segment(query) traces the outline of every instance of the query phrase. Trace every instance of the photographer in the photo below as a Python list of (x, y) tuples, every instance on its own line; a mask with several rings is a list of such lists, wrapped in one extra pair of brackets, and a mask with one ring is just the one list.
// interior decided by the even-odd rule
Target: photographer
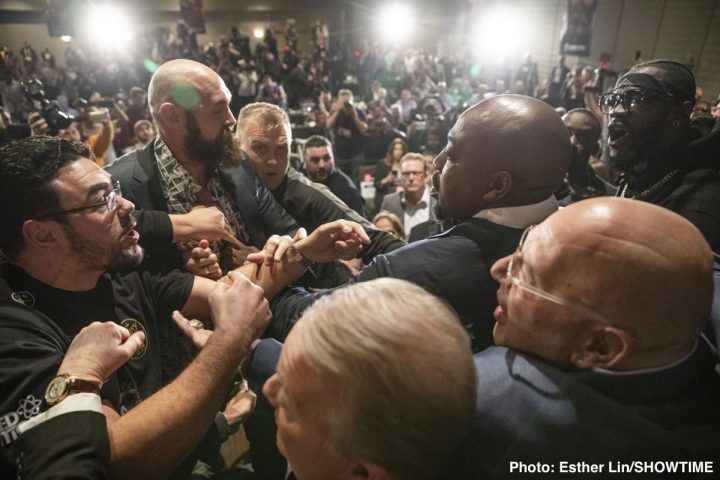
[(96, 161), (101, 167), (112, 162), (106, 162), (109, 158), (108, 154), (114, 137), (114, 127), (108, 109), (95, 107), (83, 99), (78, 99), (75, 104), (79, 114), (76, 120), (69, 123), (56, 130), (51, 127), (47, 120), (39, 111), (29, 115), (28, 120), (32, 135), (54, 135), (68, 140), (84, 142), (92, 149)]
[(328, 126), (334, 134), (335, 141), (334, 147), (337, 166), (357, 184), (357, 169), (363, 161), (364, 145), (363, 137), (368, 128), (365, 113), (354, 106), (353, 101), (353, 93), (347, 89), (341, 89), (338, 93), (338, 100), (332, 104), (328, 121)]

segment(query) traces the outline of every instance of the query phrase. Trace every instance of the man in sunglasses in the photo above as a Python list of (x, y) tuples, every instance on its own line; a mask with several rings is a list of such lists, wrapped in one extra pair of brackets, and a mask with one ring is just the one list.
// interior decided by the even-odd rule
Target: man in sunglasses
[[(701, 333), (707, 322), (713, 294), (712, 254), (706, 241), (691, 223), (669, 210), (646, 203), (614, 198), (598, 198), (578, 202), (553, 215), (536, 227), (526, 230), (515, 252), (493, 264), (492, 275), (501, 285), (497, 293), (494, 335), (497, 345), (475, 356), (478, 382), (478, 396), (471, 454), (475, 478), (508, 478), (533, 471), (538, 462), (558, 473), (618, 473), (624, 461), (678, 460), (715, 461), (720, 450), (720, 378), (715, 370), (717, 358)], [(661, 224), (671, 235), (657, 231)]]
[(687, 66), (671, 60), (655, 60), (639, 64), (619, 78), (612, 93), (602, 95), (599, 99), (600, 108), (609, 118), (608, 129), (611, 166), (624, 174), (619, 187), (618, 196), (638, 199), (663, 206), (685, 217), (700, 229), (715, 251), (720, 251), (720, 179), (715, 166), (698, 156), (688, 145), (699, 136), (689, 125), (695, 98), (695, 77)]

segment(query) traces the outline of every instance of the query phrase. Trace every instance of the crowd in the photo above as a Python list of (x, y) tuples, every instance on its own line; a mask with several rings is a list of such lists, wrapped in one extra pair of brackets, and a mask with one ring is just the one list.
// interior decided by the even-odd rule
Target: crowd
[[(7, 260), (0, 266), (0, 404), (3, 477), (48, 478), (203, 478), (230, 475), (218, 448), (240, 424), (250, 442), (250, 461), (256, 479), (285, 479), (289, 466), (296, 479), (341, 478), (416, 479), (512, 478), (516, 465), (607, 465), (611, 462), (681, 460), (698, 469), (720, 453), (719, 296), (720, 209), (720, 108), (698, 98), (693, 71), (673, 59), (640, 62), (610, 82), (607, 68), (566, 70), (562, 59), (543, 83), (531, 58), (489, 88), (460, 61), (413, 50), (396, 56), (370, 44), (351, 56), (331, 43), (326, 26), (315, 24), (311, 52), (299, 52), (295, 25), (287, 25), (283, 49), (271, 29), (253, 53), (247, 35), (235, 28), (217, 43), (199, 46), (194, 32), (181, 23), (176, 34), (157, 28), (147, 42), (152, 65), (110, 65), (69, 49), (65, 68), (27, 44), (17, 57), (4, 48), (2, 91), (5, 144), (0, 149), (0, 249)], [(42, 83), (43, 94), (22, 92), (33, 79)]]

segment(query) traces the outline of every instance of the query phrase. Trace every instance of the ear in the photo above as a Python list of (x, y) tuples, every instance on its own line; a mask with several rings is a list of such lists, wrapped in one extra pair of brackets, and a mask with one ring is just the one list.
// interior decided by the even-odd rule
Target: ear
[(181, 114), (181, 109), (176, 105), (170, 102), (166, 102), (161, 104), (158, 110), (159, 114), (159, 117), (165, 125), (175, 125), (183, 123), (185, 120), (185, 116)]
[(50, 221), (36, 220), (31, 219), (24, 222), (22, 226), (22, 232), (25, 243), (36, 248), (46, 250), (55, 250), (61, 243), (62, 237), (60, 234), (60, 228), (57, 222)]
[(343, 477), (343, 480), (392, 480), (396, 477), (390, 473), (386, 468), (372, 463), (361, 462), (356, 464), (351, 467), (346, 476)]
[(595, 367), (604, 368), (609, 368), (614, 366), (621, 362), (628, 356), (632, 342), (632, 337), (629, 332), (617, 327), (609, 325), (605, 325), (598, 329), (593, 330), (578, 351), (571, 354), (571, 363), (579, 368), (591, 368)]
[(512, 188), (513, 182), (512, 174), (507, 171), (499, 171), (494, 173), (491, 180), (486, 187), (487, 191), (483, 194), (482, 198), (487, 202), (495, 202), (505, 197), (509, 193)]

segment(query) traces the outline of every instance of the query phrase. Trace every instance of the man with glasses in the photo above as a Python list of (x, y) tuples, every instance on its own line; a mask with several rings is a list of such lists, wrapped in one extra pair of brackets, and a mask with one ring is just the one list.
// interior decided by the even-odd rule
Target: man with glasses
[(660, 205), (681, 215), (698, 227), (716, 252), (720, 250), (720, 178), (717, 172), (717, 166), (693, 152), (692, 143), (700, 135), (688, 126), (695, 99), (695, 78), (689, 68), (678, 62), (670, 60), (654, 60), (639, 64), (619, 78), (612, 93), (602, 95), (599, 99), (600, 109), (609, 117), (608, 129), (611, 166), (623, 173), (617, 196), (638, 199)]
[[(492, 275), (501, 285), (497, 293), (494, 336), (497, 345), (475, 356), (478, 382), (478, 396), (470, 456), (473, 473), (483, 478), (510, 478), (536, 467), (538, 461), (553, 468), (555, 473), (590, 473), (593, 464), (603, 466), (605, 475), (620, 471), (617, 462), (661, 460), (715, 460), (720, 449), (720, 378), (715, 370), (717, 359), (701, 333), (707, 322), (713, 293), (712, 253), (703, 237), (688, 221), (664, 208), (625, 199), (606, 198), (584, 200), (561, 210), (536, 227), (526, 229), (515, 252), (493, 264)], [(673, 235), (656, 231), (659, 224)]]
[[(380, 211), (388, 211), (398, 216), (406, 233), (410, 236), (414, 227), (424, 223), (431, 219), (431, 213), (434, 209), (435, 200), (430, 196), (430, 190), (427, 186), (428, 167), (422, 155), (415, 153), (407, 153), (401, 159), (399, 163), (400, 174), (402, 179), (403, 191), (390, 194), (385, 196), (380, 207)], [(417, 239), (425, 238), (416, 235)]]
[[(110, 475), (119, 478), (166, 478), (187, 458), (206, 433), (224, 402), (238, 366), (271, 318), (267, 298), (305, 273), (307, 261), (324, 261), (342, 253), (355, 253), (360, 226), (338, 222), (293, 243), (293, 253), (277, 260), (273, 278), (264, 275), (256, 288), (241, 273), (231, 272), (230, 285), (176, 271), (164, 276), (136, 271), (122, 271), (138, 266), (143, 256), (133, 212), (134, 205), (119, 195), (109, 174), (95, 164), (86, 145), (52, 137), (36, 136), (6, 145), (0, 151), (0, 248), (8, 260), (0, 270), (0, 439), (0, 452), (4, 455), (18, 435), (18, 424), (63, 401), (67, 396), (84, 391), (102, 395), (112, 449)], [(92, 322), (115, 321), (131, 332), (142, 331), (146, 339), (126, 366), (102, 383), (90, 377), (55, 376), (71, 338)], [(166, 341), (173, 329), (171, 314), (185, 327), (187, 323), (175, 310), (190, 318), (212, 323), (216, 334), (181, 373), (168, 371)], [(0, 478), (14, 478), (12, 463), (0, 457)], [(252, 276), (254, 266), (242, 271)]]

